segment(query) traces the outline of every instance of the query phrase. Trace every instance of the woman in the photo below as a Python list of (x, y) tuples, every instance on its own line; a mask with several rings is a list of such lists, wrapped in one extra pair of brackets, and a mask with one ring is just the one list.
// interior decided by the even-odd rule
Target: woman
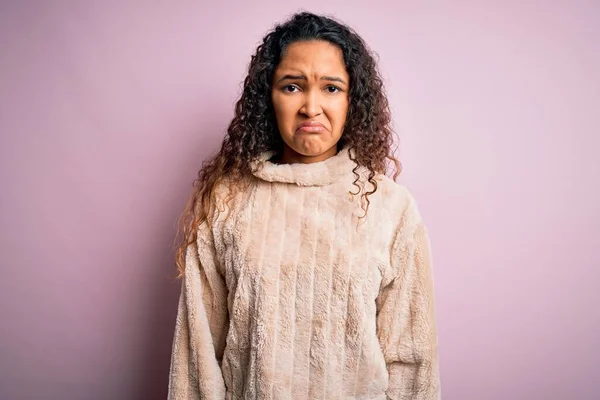
[(184, 279), (179, 305), (171, 364), (169, 395), (171, 399), (439, 399), (439, 385), (433, 287), (428, 236), (414, 200), (407, 190), (385, 175), (390, 161), (399, 173), (399, 162), (393, 157), (389, 107), (376, 64), (362, 39), (346, 26), (331, 19), (302, 12), (268, 33), (252, 58), (242, 94), (220, 152), (200, 170), (193, 195), (183, 216), (183, 235), (176, 262)]

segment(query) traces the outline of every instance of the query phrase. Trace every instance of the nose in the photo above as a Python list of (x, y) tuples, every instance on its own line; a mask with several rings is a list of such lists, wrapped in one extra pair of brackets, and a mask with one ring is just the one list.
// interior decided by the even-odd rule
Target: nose
[(311, 90), (305, 93), (304, 99), (304, 103), (300, 110), (300, 113), (308, 117), (308, 118), (312, 118), (321, 114), (322, 110), (319, 97), (315, 90)]

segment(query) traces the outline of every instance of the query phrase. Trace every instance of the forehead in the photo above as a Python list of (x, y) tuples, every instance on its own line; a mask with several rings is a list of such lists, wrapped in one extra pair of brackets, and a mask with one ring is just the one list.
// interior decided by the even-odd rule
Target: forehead
[(276, 72), (282, 72), (285, 70), (295, 70), (303, 72), (307, 72), (327, 74), (332, 73), (343, 74), (347, 76), (347, 74), (343, 59), (343, 54), (340, 48), (326, 41), (321, 41), (313, 40), (311, 41), (303, 41), (293, 43), (287, 47), (279, 64)]

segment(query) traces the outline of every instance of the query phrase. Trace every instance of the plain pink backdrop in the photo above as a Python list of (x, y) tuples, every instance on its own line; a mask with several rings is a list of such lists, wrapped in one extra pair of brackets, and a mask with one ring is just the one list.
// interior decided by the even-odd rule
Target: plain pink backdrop
[(379, 56), (401, 143), (400, 154), (405, 168), (401, 180), (413, 192), (428, 223), (433, 245), (443, 396), (444, 400), (570, 399), (585, 400), (600, 399), (599, 294), (600, 268), (600, 78), (600, 3), (591, 1), (518, 2), (306, 1), (296, 4), (286, 2), (106, 1), (3, 1), (0, 6), (0, 258), (0, 399), (165, 399), (172, 337), (179, 283), (171, 281), (174, 226), (202, 160), (215, 151), (229, 122), (251, 54), (268, 28), (299, 8), (333, 14), (355, 27)]

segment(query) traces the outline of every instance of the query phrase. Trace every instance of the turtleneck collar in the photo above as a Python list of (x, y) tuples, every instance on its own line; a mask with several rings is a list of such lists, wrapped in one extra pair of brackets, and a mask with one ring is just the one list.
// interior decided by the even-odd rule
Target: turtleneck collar
[(269, 182), (292, 183), (301, 186), (321, 186), (328, 185), (336, 181), (344, 175), (351, 174), (353, 169), (357, 165), (354, 161), (350, 159), (350, 152), (348, 148), (344, 148), (335, 155), (323, 161), (312, 163), (277, 164), (269, 160), (273, 157), (274, 152), (266, 152), (262, 153), (252, 166), (253, 173), (256, 177)]

